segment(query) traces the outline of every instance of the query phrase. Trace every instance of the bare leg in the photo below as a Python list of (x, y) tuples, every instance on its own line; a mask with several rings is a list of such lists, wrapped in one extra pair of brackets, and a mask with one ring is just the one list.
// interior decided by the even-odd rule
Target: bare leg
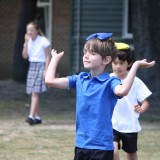
[(39, 98), (39, 94), (37, 93), (32, 93), (31, 98), (31, 102), (30, 115), (34, 117), (36, 116), (40, 116), (40, 107)]
[(138, 160), (137, 153), (137, 152), (133, 153), (127, 153), (127, 160)]
[(116, 142), (114, 142), (114, 160), (119, 160), (119, 154), (118, 147), (118, 143)]

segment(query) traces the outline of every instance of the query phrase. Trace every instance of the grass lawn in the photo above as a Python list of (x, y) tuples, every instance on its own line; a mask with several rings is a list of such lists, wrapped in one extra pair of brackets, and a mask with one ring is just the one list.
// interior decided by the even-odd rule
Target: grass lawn
[[(41, 104), (43, 119), (43, 124), (35, 126), (30, 126), (25, 123), (25, 119), (29, 111), (30, 97), (25, 94), (25, 85), (21, 84), (11, 81), (2, 81), (0, 84), (0, 160), (73, 160), (74, 151), (75, 129), (75, 93), (73, 92), (57, 90), (49, 90), (49, 92), (41, 96)], [(141, 122), (142, 126), (142, 130), (139, 134), (138, 147), (138, 152), (139, 160), (160, 160), (160, 154), (159, 150), (160, 146), (160, 124), (159, 126), (160, 118), (159, 114), (160, 112), (160, 108), (159, 111), (156, 107), (152, 107), (146, 114), (142, 115)], [(120, 151), (121, 160), (127, 159), (124, 151)]]

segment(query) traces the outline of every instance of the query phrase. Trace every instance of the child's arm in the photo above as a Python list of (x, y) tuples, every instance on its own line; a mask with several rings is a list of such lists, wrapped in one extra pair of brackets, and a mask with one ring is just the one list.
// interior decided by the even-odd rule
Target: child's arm
[(27, 45), (25, 44), (24, 44), (22, 52), (22, 57), (25, 59), (29, 58), (28, 57)]
[(28, 34), (26, 32), (25, 37), (25, 42), (23, 46), (22, 55), (24, 59), (27, 59), (28, 57), (28, 46), (27, 48), (29, 39), (30, 38)]
[(149, 106), (149, 103), (147, 99), (146, 99), (141, 102), (141, 106), (139, 105), (135, 105), (134, 108), (135, 108), (134, 111), (141, 114), (148, 110)]
[(49, 65), (49, 64), (51, 57), (50, 52), (50, 48), (48, 46), (45, 50), (46, 60), (45, 59), (45, 64), (44, 77), (45, 77), (46, 72)]
[(56, 72), (57, 66), (64, 53), (65, 52), (61, 52), (58, 54), (56, 50), (53, 49), (51, 52), (52, 56), (51, 60), (46, 73), (45, 79), (45, 83), (50, 87), (52, 87), (64, 89), (68, 89), (69, 87), (69, 81), (67, 77), (61, 78), (56, 78)]
[(122, 85), (120, 85), (116, 86), (115, 90), (115, 94), (118, 96), (126, 96), (128, 93), (131, 87), (133, 82), (136, 75), (136, 73), (138, 69), (138, 68), (142, 67), (140, 68), (147, 68), (151, 67), (155, 65), (155, 61), (149, 62), (145, 61), (147, 60), (145, 59), (143, 60), (142, 60), (134, 62), (134, 63), (131, 68), (129, 72)]

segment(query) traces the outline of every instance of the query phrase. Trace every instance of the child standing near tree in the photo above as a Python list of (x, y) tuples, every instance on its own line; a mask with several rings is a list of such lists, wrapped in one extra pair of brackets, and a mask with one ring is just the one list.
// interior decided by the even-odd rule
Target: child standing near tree
[(28, 57), (29, 63), (29, 68), (27, 78), (26, 90), (27, 94), (31, 94), (31, 103), (30, 112), (26, 120), (26, 122), (30, 124), (30, 125), (37, 124), (41, 124), (42, 120), (40, 110), (40, 94), (47, 91), (47, 87), (45, 84), (44, 79), (47, 68), (49, 64), (50, 58), (50, 51), (49, 46), (50, 48), (50, 43), (46, 37), (42, 36), (40, 28), (38, 24), (38, 23), (33, 21), (28, 24), (26, 28), (25, 41), (22, 53), (23, 58), (27, 59)]
[(113, 160), (113, 152), (114, 148), (113, 143), (113, 132), (111, 120), (113, 110), (118, 98), (126, 95), (129, 91), (135, 76), (136, 72), (139, 67), (152, 67), (155, 63), (154, 61), (149, 63), (146, 60), (136, 61), (133, 65), (124, 83), (121, 86), (121, 81), (115, 77), (110, 77), (108, 72), (106, 72), (106, 68), (111, 64), (113, 58), (117, 51), (113, 40), (111, 39), (112, 33), (95, 33), (87, 38), (84, 46), (83, 63), (84, 67), (90, 71), (88, 72), (82, 72), (77, 75), (67, 76), (69, 77), (56, 78), (56, 72), (57, 66), (60, 60), (63, 56), (64, 52), (57, 53), (57, 51), (53, 49), (51, 53), (52, 57), (46, 74), (45, 81), (48, 86), (63, 89), (76, 89), (76, 132), (75, 153), (74, 160)]
[[(147, 99), (152, 93), (151, 92), (143, 82), (137, 77), (135, 77), (131, 88), (128, 94), (122, 98), (118, 100), (114, 109), (113, 115), (112, 117), (112, 121), (114, 137), (114, 160), (119, 160), (119, 155), (118, 151), (121, 147), (120, 143), (122, 140), (122, 148), (127, 154), (127, 160), (138, 160), (137, 153), (137, 145), (138, 133), (141, 129), (141, 127), (139, 121), (139, 116), (147, 110), (149, 106), (149, 103)], [(115, 76), (121, 79), (122, 85), (127, 77), (127, 76), (131, 67), (134, 62), (134, 58), (133, 53), (130, 48), (128, 44), (124, 43), (115, 43), (118, 50), (118, 51), (112, 62), (112, 65), (113, 73), (109, 75), (111, 75), (111, 77)]]

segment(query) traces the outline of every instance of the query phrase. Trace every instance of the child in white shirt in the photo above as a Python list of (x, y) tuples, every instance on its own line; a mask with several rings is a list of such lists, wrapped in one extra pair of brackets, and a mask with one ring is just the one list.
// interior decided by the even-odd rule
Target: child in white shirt
[[(135, 77), (131, 88), (127, 96), (125, 96), (121, 99), (118, 99), (118, 100), (114, 109), (112, 119), (114, 138), (114, 160), (119, 160), (118, 149), (120, 149), (120, 141), (122, 141), (122, 148), (127, 154), (127, 159), (130, 160), (137, 160), (137, 143), (138, 133), (141, 129), (141, 127), (139, 121), (139, 115), (146, 111), (149, 107), (149, 103), (146, 99), (152, 94), (151, 92), (143, 82), (137, 77)], [(113, 60), (112, 65), (113, 73), (110, 74), (110, 76), (115, 76), (121, 79), (122, 84), (128, 73), (128, 71), (131, 67), (134, 61), (133, 53), (132, 52), (128, 45), (124, 43), (115, 43), (118, 50), (117, 54)]]
[(30, 112), (26, 120), (26, 122), (30, 124), (30, 125), (43, 123), (42, 122), (42, 120), (40, 112), (40, 93), (45, 92), (47, 91), (47, 87), (45, 84), (44, 79), (45, 73), (49, 64), (50, 59), (50, 55), (49, 51), (50, 43), (47, 38), (41, 35), (40, 29), (39, 25), (35, 22), (30, 22), (27, 26), (26, 31), (27, 31), (25, 35), (25, 41), (22, 53), (23, 57), (24, 58), (29, 60), (29, 68), (27, 78), (26, 92), (27, 94), (31, 94), (31, 103)]

